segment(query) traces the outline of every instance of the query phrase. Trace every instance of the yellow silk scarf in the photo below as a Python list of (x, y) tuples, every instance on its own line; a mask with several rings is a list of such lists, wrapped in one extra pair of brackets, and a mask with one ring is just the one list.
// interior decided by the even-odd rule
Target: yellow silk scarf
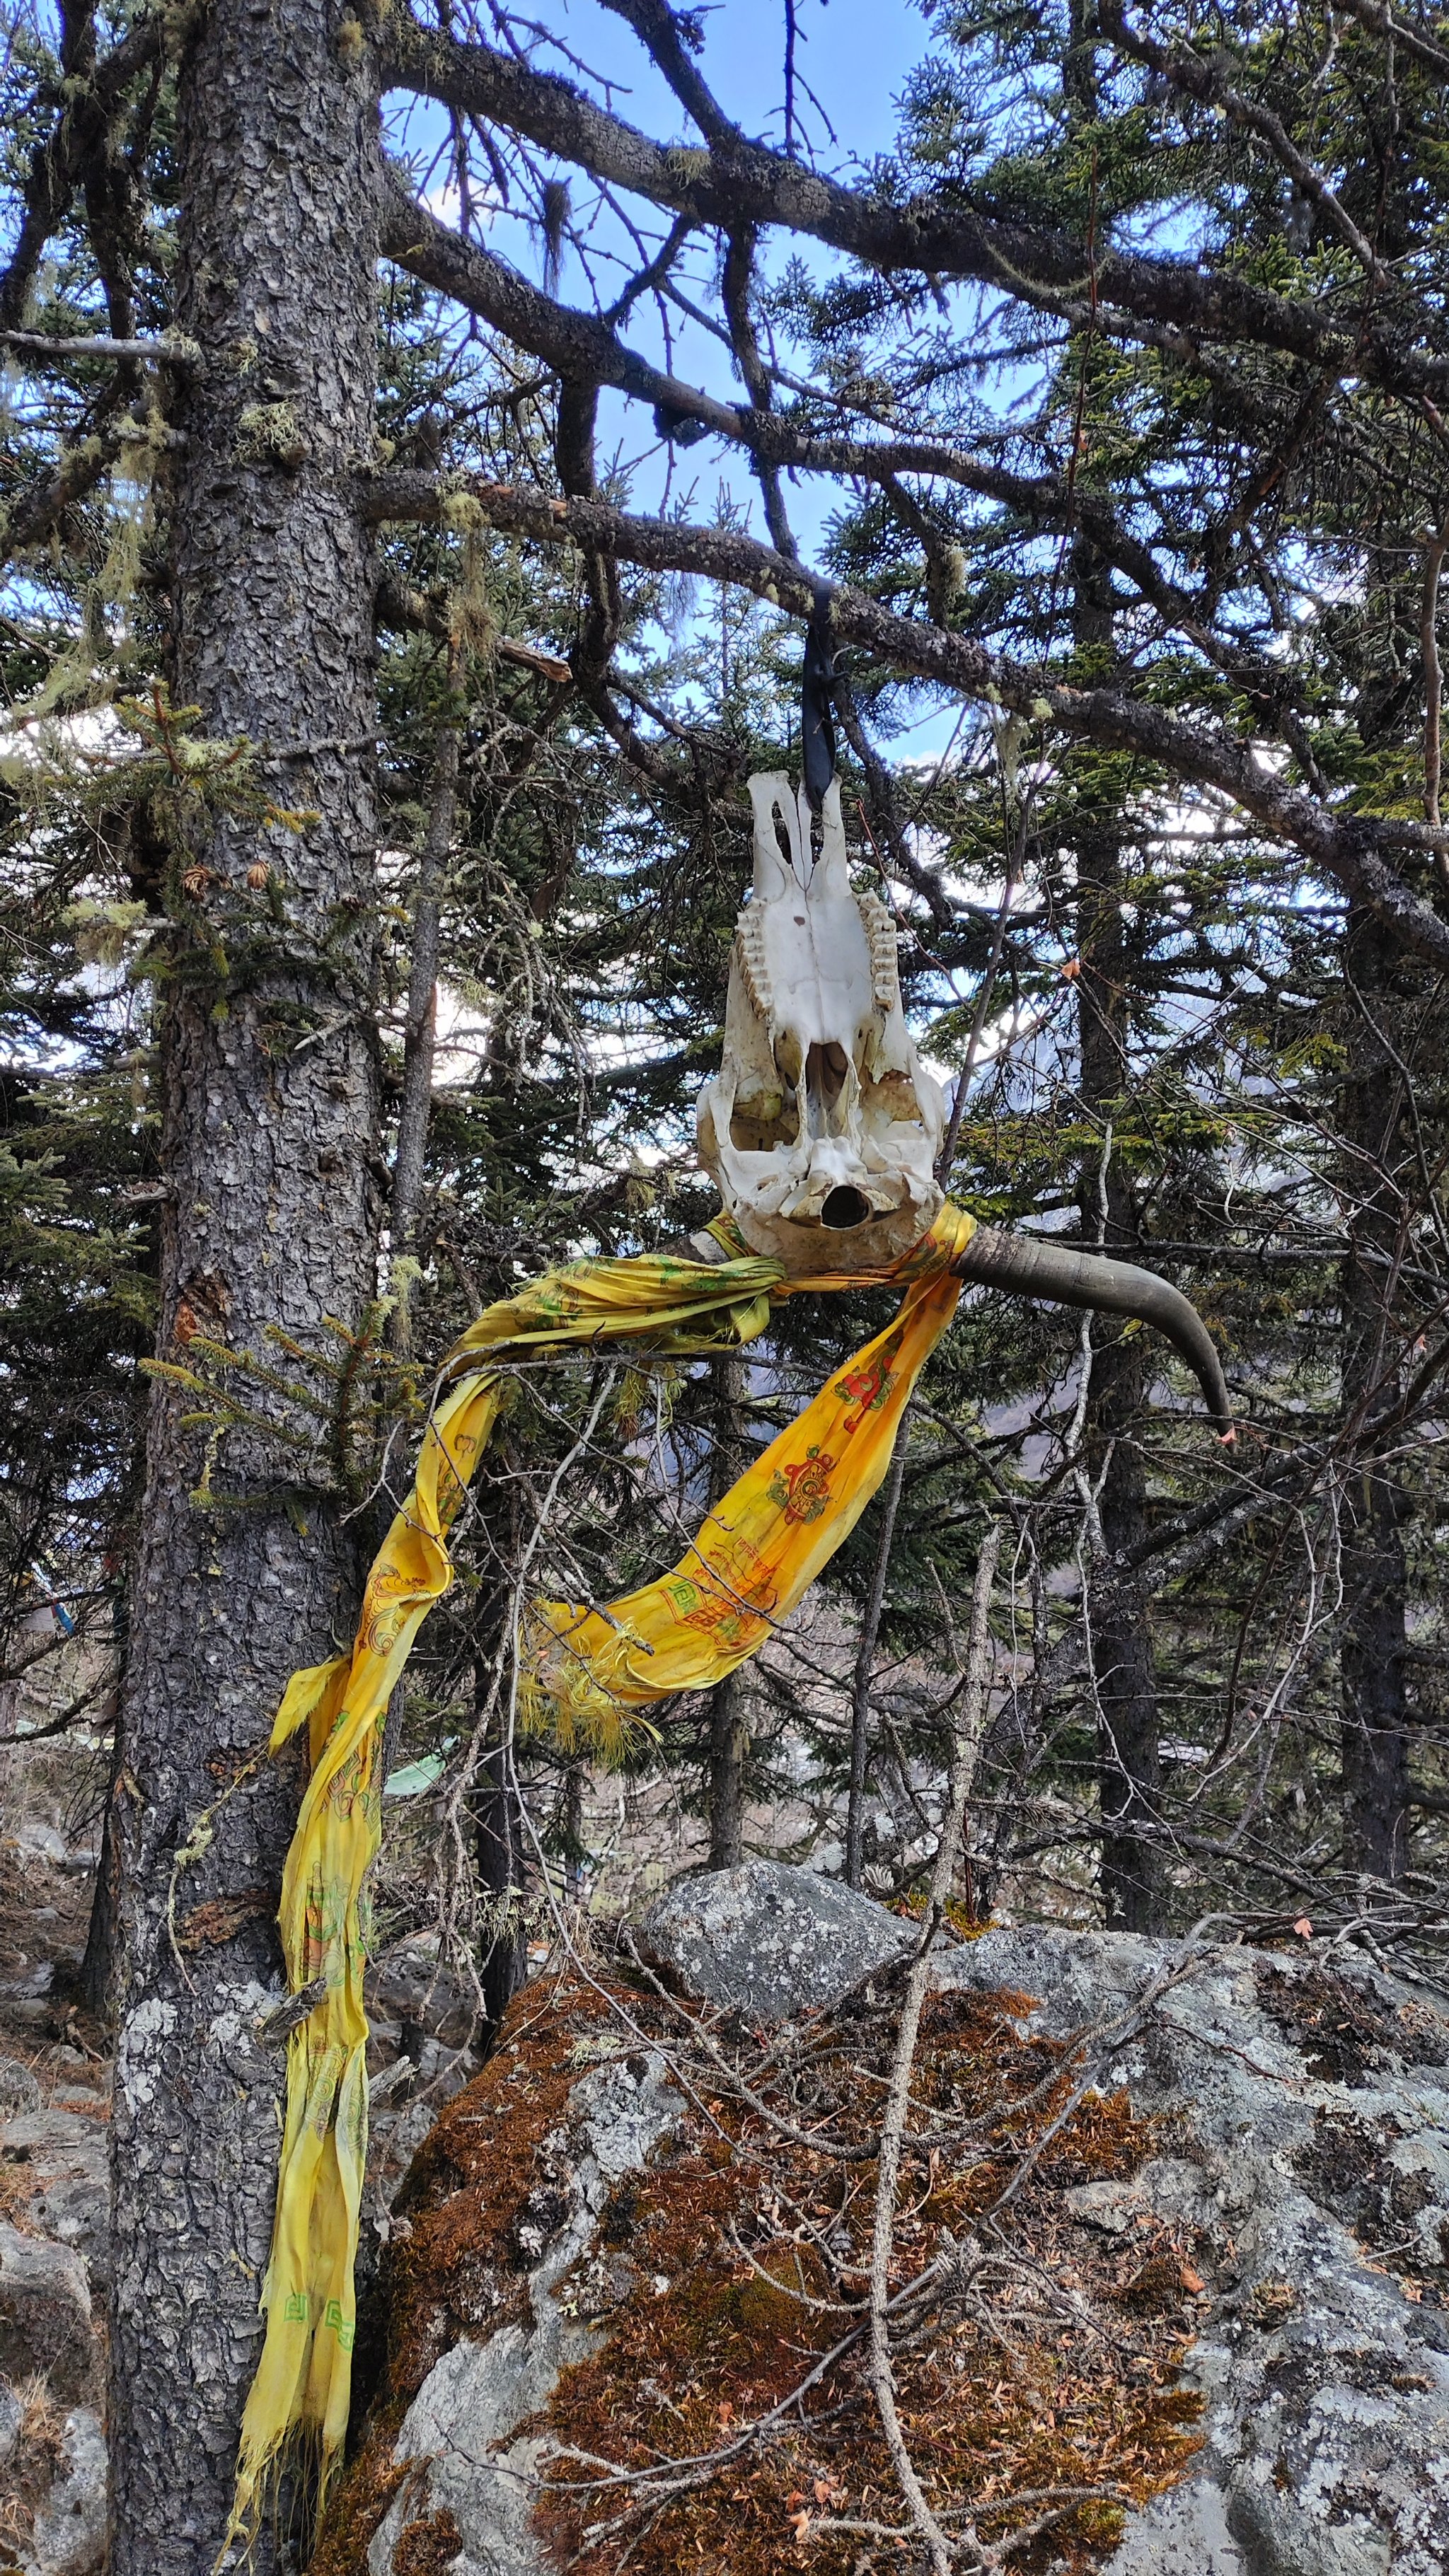
[[(738, 1348), (766, 1329), (773, 1303), (793, 1294), (894, 1281), (908, 1287), (898, 1314), (745, 1470), (675, 1568), (605, 1609), (538, 1600), (524, 1619), (520, 1682), (525, 1712), (535, 1724), (548, 1709), (564, 1736), (618, 1733), (621, 1713), (722, 1679), (747, 1659), (795, 1606), (855, 1524), (883, 1477), (917, 1372), (952, 1318), (961, 1288), (949, 1267), (974, 1233), (974, 1219), (948, 1204), (923, 1242), (891, 1271), (792, 1278), (774, 1261), (744, 1255), (713, 1266), (665, 1257), (579, 1261), (492, 1305), (459, 1340), (445, 1363), (412, 1488), (370, 1570), (352, 1654), (294, 1674), (272, 1726), (274, 1751), (306, 1722), (312, 1766), (284, 1873), (279, 1921), (291, 1993), (317, 1987), (319, 2000), (289, 2038), (286, 2108), (272, 2248), (261, 2299), (267, 2334), (245, 2412), (229, 2543), (255, 2526), (267, 2471), (295, 2440), (315, 2445), (321, 2487), (340, 2456), (348, 2418), (355, 2307), (353, 2276), (367, 2141), (364, 1882), (380, 1840), (380, 1786), (373, 1777), (388, 1705), (422, 1621), (453, 1578), (446, 1539), (503, 1403), (508, 1364), (575, 1347), (637, 1342), (680, 1357)], [(715, 1230), (728, 1247), (739, 1240), (722, 1220)]]

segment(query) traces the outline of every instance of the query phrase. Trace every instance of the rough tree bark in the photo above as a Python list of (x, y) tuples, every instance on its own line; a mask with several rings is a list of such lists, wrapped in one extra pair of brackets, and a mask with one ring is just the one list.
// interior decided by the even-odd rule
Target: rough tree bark
[[(246, 733), (272, 754), (313, 746), (260, 772), (277, 804), (320, 812), (298, 836), (268, 821), (197, 812), (188, 847), (194, 928), (179, 926), (161, 1037), (166, 1200), (160, 1349), (172, 1352), (195, 1328), (256, 1350), (269, 1323), (318, 1341), (324, 1314), (355, 1320), (375, 1284), (377, 1085), (370, 1005), (373, 843), (371, 565), (351, 481), (373, 438), (376, 119), (372, 82), (333, 0), (216, 0), (189, 44), (181, 72), (177, 323), (204, 352), (176, 414), (186, 439), (172, 495), (175, 693), (214, 738)], [(270, 1718), (292, 1668), (326, 1655), (352, 1624), (355, 1548), (319, 1467), (305, 1487), (261, 1435), (226, 1441), (215, 1475), (247, 1508), (196, 1508), (202, 1441), (180, 1421), (187, 1401), (164, 1383), (156, 1386), (123, 1713), (123, 1762), (117, 1806), (120, 2028), (113, 2134), (115, 2225), (111, 2392), (114, 2483), (111, 2576), (207, 2576), (228, 2518), (241, 2410), (259, 2345), (258, 2293), (270, 2236), (284, 2058), (258, 2028), (282, 1981), (274, 1920), (299, 1771), (262, 1758)], [(280, 890), (286, 920), (272, 921), (262, 867)], [(227, 936), (208, 935), (207, 909), (226, 903)]]
[[(712, 1687), (706, 1695), (708, 1722), (706, 1784), (710, 1869), (737, 1868), (744, 1858), (745, 1767), (750, 1740), (746, 1686), (742, 1674), (734, 1673)], [(710, 1478), (710, 1509), (714, 1508), (745, 1467), (746, 1449), (739, 1411), (745, 1390), (745, 1362), (734, 1354), (723, 1354), (710, 1363), (715, 1419)]]
[(716, 1871), (738, 1867), (743, 1859), (743, 1768), (749, 1741), (742, 1680), (736, 1672), (715, 1685), (709, 1693), (708, 1801), (709, 1831), (709, 1867)]
[[(1348, 1440), (1371, 1440), (1376, 1419), (1392, 1410), (1400, 1393), (1400, 1335), (1388, 1307), (1395, 1264), (1402, 1254), (1402, 1207), (1397, 1177), (1407, 1106), (1394, 1040), (1406, 982), (1406, 961), (1373, 917), (1355, 908), (1346, 940), (1348, 1071), (1340, 1103), (1349, 1245), (1342, 1281), (1341, 1403)], [(1399, 1878), (1407, 1867), (1410, 1719), (1406, 1682), (1407, 1584), (1404, 1538), (1408, 1499), (1394, 1477), (1375, 1471), (1369, 1449), (1358, 1464), (1351, 1446), (1341, 1502), (1343, 1610), (1340, 1655), (1344, 1846), (1347, 1865), (1385, 1879)]]
[[(412, 949), (405, 1018), (403, 1072), (390, 1205), (392, 1262), (415, 1254), (418, 1216), (422, 1197), (436, 1049), (436, 1022), (441, 903), (456, 819), (460, 734), (454, 722), (440, 730), (429, 821), (420, 860), (413, 910)], [(393, 1346), (405, 1351), (410, 1343), (409, 1295), (405, 1284), (391, 1316)]]
[(846, 1834), (846, 1883), (854, 1889), (862, 1886), (867, 1783), (869, 1774), (871, 1694), (875, 1661), (909, 1444), (909, 1405), (900, 1422), (882, 1497), (876, 1555), (862, 1617), (852, 1681), (850, 1754)]
[[(507, 1751), (499, 1745), (484, 1755), (474, 1792), (475, 1845), (480, 1897), (494, 1912), (480, 1945), (479, 1974), (484, 2019), (489, 2031), (495, 2033), (512, 1998), (527, 1978), (526, 1933), (522, 1904), (527, 1875), (523, 1827)], [(480, 1696), (485, 1678), (480, 1674)]]
[[(1122, 1618), (1109, 1607), (1091, 1622), (1097, 1700), (1099, 1797), (1102, 1825), (1100, 1884), (1107, 1921), (1140, 1933), (1161, 1930), (1164, 1906), (1164, 1860), (1152, 1833), (1160, 1813), (1159, 1718), (1147, 1614)], [(1128, 1086), (1129, 997), (1139, 984), (1122, 910), (1123, 850), (1116, 806), (1085, 799), (1073, 833), (1077, 877), (1079, 972), (1077, 983), (1081, 1097), (1105, 1136), (1112, 1108)], [(1148, 1356), (1143, 1338), (1101, 1318), (1095, 1323), (1086, 1427), (1086, 1465), (1094, 1484), (1100, 1479), (1099, 1520), (1108, 1560), (1140, 1546), (1146, 1535), (1145, 1475), (1140, 1445)], [(1135, 1191), (1120, 1159), (1107, 1155), (1104, 1189), (1100, 1157), (1089, 1157), (1082, 1171), (1080, 1208), (1083, 1234), (1114, 1256), (1139, 1262), (1144, 1249)], [(1080, 542), (1073, 554), (1073, 623), (1076, 648), (1098, 659), (1112, 648), (1111, 574), (1094, 550)]]

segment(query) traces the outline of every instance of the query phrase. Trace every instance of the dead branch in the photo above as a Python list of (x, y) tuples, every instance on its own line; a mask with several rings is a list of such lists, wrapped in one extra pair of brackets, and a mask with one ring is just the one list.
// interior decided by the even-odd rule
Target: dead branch
[(887, 2325), (889, 2285), (900, 2162), (921, 2013), (931, 1975), (931, 1944), (950, 1898), (981, 1727), (985, 1696), (991, 1595), (1000, 1543), (1001, 1523), (991, 1523), (978, 1556), (968, 1648), (966, 1688), (955, 1733), (949, 1808), (936, 1859), (921, 1940), (908, 1977), (881, 2140), (870, 2275), (870, 2378), (885, 2439), (915, 2527), (927, 2545), (935, 2576), (948, 2576), (954, 2552), (928, 2502), (908, 2450), (899, 2420)]

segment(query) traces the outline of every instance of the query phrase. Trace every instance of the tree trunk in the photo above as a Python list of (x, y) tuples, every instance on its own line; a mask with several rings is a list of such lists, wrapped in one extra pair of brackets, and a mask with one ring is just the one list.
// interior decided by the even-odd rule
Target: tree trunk
[[(1391, 940), (1369, 914), (1354, 912), (1347, 937), (1349, 1067), (1342, 1112), (1349, 1244), (1343, 1279), (1341, 1402), (1348, 1441), (1370, 1439), (1377, 1418), (1392, 1408), (1399, 1394), (1399, 1337), (1387, 1305), (1403, 1207), (1396, 1175), (1407, 1101), (1392, 1051), (1406, 969)], [(1408, 1500), (1393, 1478), (1354, 1461), (1352, 1445), (1342, 1494), (1343, 1594), (1340, 1665), (1345, 1860), (1350, 1867), (1386, 1879), (1398, 1879), (1407, 1867), (1409, 1716), (1406, 1688), (1407, 1580), (1403, 1534)]]
[[(1099, 1802), (1102, 1822), (1101, 1891), (1108, 1924), (1140, 1932), (1158, 1932), (1164, 1919), (1165, 1876), (1161, 1849), (1153, 1834), (1160, 1817), (1159, 1719), (1148, 1624), (1108, 1616), (1092, 1626), (1093, 1662), (1097, 1692)], [(1130, 997), (1138, 985), (1138, 967), (1122, 912), (1123, 870), (1120, 826), (1114, 802), (1094, 805), (1087, 795), (1074, 829), (1078, 898), (1080, 1091), (1087, 1112), (1106, 1136), (1113, 1106), (1129, 1087)], [(1098, 1506), (1103, 1544), (1109, 1559), (1146, 1536), (1145, 1477), (1139, 1441), (1146, 1391), (1144, 1340), (1103, 1319), (1096, 1319), (1087, 1412), (1085, 1463), (1095, 1485), (1105, 1465)], [(1136, 1193), (1120, 1161), (1107, 1154), (1104, 1189), (1101, 1157), (1090, 1157), (1081, 1174), (1081, 1231), (1110, 1254), (1134, 1262), (1143, 1256)], [(1113, 644), (1109, 570), (1091, 548), (1080, 542), (1073, 555), (1074, 643), (1099, 659)]]
[(122, 1779), (121, 1728), (117, 1717), (109, 1759), (106, 1803), (85, 1948), (76, 1980), (82, 2005), (104, 2026), (110, 2028), (113, 2016), (115, 1982), (118, 1858), (112, 1822)]
[[(317, 1341), (324, 1314), (355, 1321), (374, 1287), (378, 1111), (371, 991), (373, 849), (371, 564), (350, 481), (373, 439), (376, 119), (370, 76), (338, 50), (342, 11), (319, 0), (212, 0), (180, 72), (178, 324), (204, 352), (177, 417), (186, 438), (173, 495), (175, 698), (200, 707), (200, 731), (308, 754), (259, 764), (259, 784), (282, 806), (320, 809), (298, 834), (263, 819), (194, 810), (161, 1038), (165, 1223), (160, 1348), (169, 1353), (195, 1330), (259, 1351), (268, 1323)], [(228, 2517), (242, 2408), (261, 2341), (258, 2296), (272, 2222), (284, 2053), (262, 2043), (257, 2019), (283, 1982), (274, 1917), (298, 1797), (299, 1763), (264, 1758), (269, 1723), (289, 1674), (350, 1634), (358, 1566), (323, 1464), (300, 1469), (259, 1433), (225, 1440), (215, 1480), (247, 1508), (196, 1507), (203, 1438), (182, 1424), (192, 1399), (158, 1381), (150, 1416), (145, 1502), (123, 1703), (123, 1765), (116, 1808), (120, 2029), (113, 2129), (112, 2576), (208, 2576)], [(275, 923), (264, 865), (285, 910)], [(276, 2556), (264, 2529), (257, 2563)]]
[[(710, 1869), (719, 1870), (738, 1867), (743, 1860), (744, 1778), (750, 1740), (745, 1683), (738, 1671), (713, 1686), (706, 1695), (707, 1723), (706, 1782)], [(745, 1364), (737, 1355), (723, 1353), (709, 1363), (714, 1407), (709, 1497), (711, 1511), (743, 1471), (747, 1451), (739, 1411), (745, 1388)]]
[(413, 911), (412, 946), (405, 1024), (403, 1072), (390, 1205), (391, 1255), (397, 1301), (390, 1320), (392, 1345), (402, 1352), (409, 1349), (411, 1280), (396, 1265), (415, 1255), (418, 1214), (422, 1199), (436, 1048), (436, 991), (439, 955), (441, 901), (455, 826), (459, 761), (459, 731), (451, 722), (440, 730), (429, 821), (422, 851)]
[(741, 1675), (736, 1671), (714, 1686), (709, 1695), (709, 1867), (715, 1871), (738, 1867), (743, 1860), (744, 1762), (749, 1740)]
[(510, 1782), (507, 1755), (500, 1746), (487, 1754), (480, 1768), (474, 1798), (477, 1861), (480, 1895), (496, 1916), (482, 1947), (479, 1970), (484, 2016), (491, 2032), (495, 2032), (512, 1997), (525, 1981), (527, 1970), (525, 1929), (520, 1901), (525, 1879), (525, 1860), (516, 1793)]

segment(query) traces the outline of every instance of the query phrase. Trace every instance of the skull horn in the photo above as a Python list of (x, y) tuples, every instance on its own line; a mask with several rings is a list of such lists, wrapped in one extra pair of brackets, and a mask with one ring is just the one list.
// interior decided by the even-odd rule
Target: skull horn
[(1053, 1243), (980, 1226), (952, 1267), (957, 1275), (1002, 1292), (1061, 1305), (1135, 1317), (1161, 1331), (1196, 1374), (1211, 1415), (1225, 1440), (1233, 1437), (1229, 1397), (1218, 1356), (1204, 1324), (1189, 1300), (1163, 1278), (1141, 1267)]

